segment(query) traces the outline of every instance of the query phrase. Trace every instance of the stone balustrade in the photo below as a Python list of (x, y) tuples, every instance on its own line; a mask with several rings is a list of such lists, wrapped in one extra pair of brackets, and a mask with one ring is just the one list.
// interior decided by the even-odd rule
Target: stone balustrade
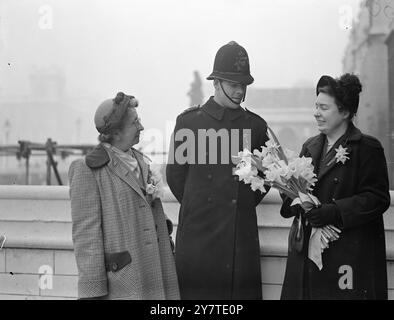
[[(65, 186), (8, 186), (0, 186), (0, 236), (5, 234), (6, 240), (3, 247), (0, 251), (0, 299), (75, 299), (77, 295), (77, 270), (73, 250), (71, 234), (71, 219), (69, 197), (69, 188)], [(273, 189), (258, 207), (257, 211), (261, 251), (261, 262), (263, 293), (264, 299), (279, 299), (284, 274), (287, 252), (287, 240), (291, 219), (283, 219), (279, 214), (281, 200), (278, 194)], [(390, 209), (385, 213), (389, 298), (394, 300), (394, 192), (391, 192), (392, 203)], [(168, 189), (163, 200), (165, 212), (174, 223), (174, 233), (176, 233), (179, 205)], [(52, 272), (52, 282), (45, 277)]]

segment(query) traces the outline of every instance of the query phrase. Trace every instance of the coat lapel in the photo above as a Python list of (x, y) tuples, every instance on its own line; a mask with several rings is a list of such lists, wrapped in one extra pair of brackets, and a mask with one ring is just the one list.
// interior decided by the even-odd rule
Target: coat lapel
[(149, 165), (147, 161), (145, 159), (146, 157), (140, 152), (132, 148), (134, 156), (135, 156), (139, 164), (143, 179), (144, 183), (144, 188), (145, 190), (146, 186), (148, 178)]
[[(350, 123), (348, 129), (343, 137), (338, 140), (332, 148), (334, 148), (330, 152), (329, 159), (326, 160), (319, 171), (317, 176), (318, 182), (330, 171), (337, 165), (344, 165), (340, 162), (337, 162), (335, 156), (336, 154), (335, 149), (342, 145), (342, 147), (347, 148), (347, 152), (349, 153), (349, 158), (351, 155), (351, 148), (350, 143), (360, 140), (362, 135), (360, 130), (353, 125), (353, 123)], [(325, 138), (324, 134), (319, 136), (322, 136), (320, 156), (322, 154)], [(318, 165), (319, 165), (319, 162), (314, 162)]]
[(314, 167), (314, 172), (317, 176), (318, 174), (318, 169), (323, 149), (324, 145), (325, 137), (322, 133), (316, 137), (306, 146), (307, 152), (311, 157), (312, 159), (312, 163)]
[[(319, 180), (321, 180), (323, 176), (333, 168), (337, 163), (335, 156), (335, 151), (331, 150), (329, 155), (330, 157), (329, 159), (325, 160), (319, 171), (317, 178)], [(333, 148), (333, 149), (337, 147), (335, 146), (331, 147)]]
[(146, 201), (146, 199), (142, 190), (139, 184), (136, 176), (128, 169), (126, 167), (122, 162), (121, 160), (114, 156), (109, 152), (110, 159), (111, 159), (108, 164), (109, 169), (115, 173), (115, 174), (132, 188)]

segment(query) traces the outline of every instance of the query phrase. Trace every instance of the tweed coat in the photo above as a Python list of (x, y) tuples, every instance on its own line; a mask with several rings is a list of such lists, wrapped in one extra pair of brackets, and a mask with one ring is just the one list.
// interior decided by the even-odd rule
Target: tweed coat
[[(196, 149), (195, 156), (206, 160), (206, 164), (191, 160), (183, 164), (169, 159), (167, 166), (167, 181), (171, 190), (180, 203), (179, 221), (177, 233), (175, 256), (181, 295), (181, 299), (262, 299), (260, 260), (260, 250), (256, 212), (255, 208), (264, 196), (260, 191), (253, 192), (249, 186), (240, 181), (233, 173), (234, 165), (222, 152), (226, 145), (218, 143), (214, 148)], [(246, 129), (251, 130), (250, 149), (260, 148), (268, 140), (266, 123), (260, 116), (241, 108), (234, 110), (220, 106), (211, 98), (202, 106), (189, 109), (177, 117), (175, 132), (184, 128), (190, 129), (197, 138), (199, 130), (220, 130), (228, 132), (232, 129), (241, 130)], [(224, 161), (209, 164), (209, 158), (216, 152)], [(182, 142), (176, 141), (170, 151), (170, 157)], [(241, 149), (241, 141), (235, 141)]]
[[(301, 155), (312, 158), (318, 180), (312, 193), (323, 203), (336, 204), (340, 217), (336, 225), (342, 231), (338, 240), (331, 242), (329, 248), (322, 253), (323, 269), (319, 270), (313, 262), (307, 258), (307, 251), (311, 229), (310, 225), (306, 226), (302, 218), (305, 232), (303, 251), (299, 253), (293, 250), (289, 250), (287, 263), (281, 298), (286, 299), (387, 299), (387, 280), (385, 234), (383, 219), (383, 214), (390, 205), (390, 199), (387, 166), (383, 148), (378, 140), (370, 136), (363, 134), (351, 123), (346, 133), (334, 145), (331, 154), (327, 153), (327, 158), (321, 160), (325, 138), (323, 134), (310, 138), (303, 146)], [(340, 145), (347, 149), (349, 159), (343, 163), (335, 161), (335, 149)], [(281, 209), (281, 215), (288, 218), (301, 212), (290, 208), (290, 200), (286, 198)], [(322, 163), (319, 171), (320, 159)]]
[[(149, 202), (145, 196), (145, 185), (141, 185), (136, 177), (112, 151), (100, 145), (84, 159), (75, 160), (71, 165), (69, 171), (72, 218), (72, 236), (79, 277), (78, 284), (78, 298), (102, 297), (106, 299), (180, 299), (175, 266), (166, 219), (160, 198)], [(144, 181), (146, 182), (149, 168), (142, 154), (133, 149), (141, 170)]]

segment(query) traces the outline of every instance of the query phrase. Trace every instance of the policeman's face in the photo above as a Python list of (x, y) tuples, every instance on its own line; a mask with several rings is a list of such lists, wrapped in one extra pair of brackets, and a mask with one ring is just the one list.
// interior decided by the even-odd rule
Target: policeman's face
[(318, 130), (324, 134), (329, 135), (333, 133), (344, 125), (347, 125), (349, 116), (349, 112), (345, 111), (340, 111), (335, 101), (334, 97), (322, 92), (320, 92), (316, 99), (314, 116), (317, 122)]
[(118, 144), (115, 146), (124, 151), (128, 150), (134, 145), (138, 143), (140, 138), (140, 133), (144, 128), (141, 123), (135, 108), (130, 108), (127, 112), (127, 119), (123, 129), (119, 131), (116, 135), (116, 143)]
[[(241, 84), (227, 81), (223, 80), (215, 81), (215, 97), (218, 103), (223, 106), (231, 108), (238, 108), (244, 96), (246, 88), (246, 85)], [(226, 93), (234, 102), (227, 98)], [(222, 85), (220, 87), (220, 81)], [(224, 94), (223, 89), (225, 92)]]

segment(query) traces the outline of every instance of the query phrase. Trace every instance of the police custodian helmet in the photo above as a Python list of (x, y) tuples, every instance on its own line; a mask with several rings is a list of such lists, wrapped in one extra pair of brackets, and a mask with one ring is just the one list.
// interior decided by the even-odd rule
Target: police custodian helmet
[(214, 64), (213, 71), (207, 78), (207, 80), (212, 80), (216, 78), (222, 80), (239, 83), (246, 85), (249, 85), (253, 83), (254, 79), (250, 74), (250, 70), (248, 54), (244, 48), (234, 41), (232, 41), (227, 44), (221, 47), (218, 51), (215, 58)]

